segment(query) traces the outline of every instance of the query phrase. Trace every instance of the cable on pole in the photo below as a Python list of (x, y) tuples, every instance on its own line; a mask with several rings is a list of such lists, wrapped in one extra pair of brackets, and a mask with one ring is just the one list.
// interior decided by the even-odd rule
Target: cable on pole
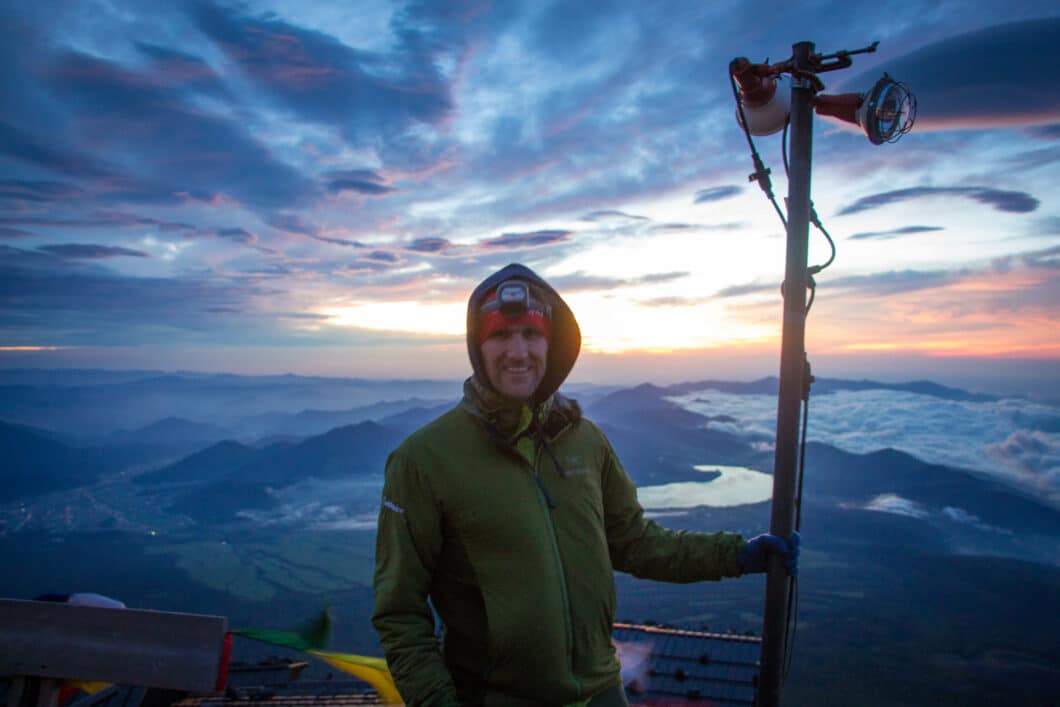
[[(895, 142), (910, 131), (916, 116), (917, 102), (907, 86), (886, 74), (865, 92), (823, 96), (824, 84), (817, 74), (851, 67), (854, 55), (876, 52), (878, 41), (859, 49), (817, 55), (812, 41), (792, 44), (792, 57), (778, 63), (752, 63), (744, 57), (733, 58), (729, 66), (730, 82), (736, 103), (738, 121), (749, 146), (754, 169), (747, 179), (758, 183), (786, 229), (788, 247), (785, 280), (780, 287), (785, 300), (773, 496), (770, 532), (786, 535), (800, 530), (808, 424), (809, 392), (813, 379), (805, 350), (805, 323), (816, 297), (816, 276), (834, 262), (837, 254), (836, 243), (822, 224), (810, 198), (810, 152), (812, 148), (812, 118), (814, 114), (833, 117), (859, 126), (873, 145)], [(761, 658), (762, 678), (755, 696), (759, 707), (774, 707), (791, 665), (798, 615), (798, 583), (795, 577), (784, 577), (774, 562), (767, 577)], [(776, 202), (769, 173), (756, 148), (752, 135), (770, 135), (782, 131), (782, 160), (789, 186), (785, 213)], [(819, 229), (829, 243), (830, 255), (824, 263), (807, 267), (808, 223)], [(779, 87), (790, 82), (790, 96)], [(792, 152), (789, 159), (789, 127), (791, 132)], [(801, 374), (802, 391), (796, 385)]]

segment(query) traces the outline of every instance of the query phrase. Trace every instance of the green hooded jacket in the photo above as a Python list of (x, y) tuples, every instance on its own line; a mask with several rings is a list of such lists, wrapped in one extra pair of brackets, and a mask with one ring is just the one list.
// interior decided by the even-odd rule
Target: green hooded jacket
[[(408, 705), (560, 706), (580, 703), (620, 682), (620, 667), (611, 638), (615, 607), (614, 570), (668, 582), (691, 582), (740, 575), (737, 553), (744, 543), (739, 535), (673, 532), (644, 517), (634, 485), (600, 428), (582, 416), (576, 403), (555, 392), (573, 366), (580, 347), (580, 332), (568, 307), (549, 285), (522, 265), (509, 265), (483, 282), (469, 300), (468, 343), (474, 374), (466, 384), (462, 403), (408, 437), (389, 457), (378, 527), (373, 618), (399, 691)], [(529, 406), (514, 410), (486, 385), (477, 344), (477, 310), (487, 290), (515, 276), (545, 291), (552, 304), (552, 330), (545, 376)], [(435, 632), (434, 607), (444, 629), (441, 646)]]

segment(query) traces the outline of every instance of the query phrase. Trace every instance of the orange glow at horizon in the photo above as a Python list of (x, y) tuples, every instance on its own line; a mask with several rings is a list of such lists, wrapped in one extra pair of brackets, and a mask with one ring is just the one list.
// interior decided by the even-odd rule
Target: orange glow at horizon
[[(582, 335), (582, 351), (607, 354), (638, 353), (660, 353), (774, 344), (779, 342), (776, 325), (741, 321), (717, 305), (647, 306), (613, 296), (596, 294), (582, 295), (576, 294), (567, 299), (578, 320)], [(463, 336), (466, 326), (466, 306), (463, 302), (433, 303), (403, 301), (371, 303), (325, 309), (318, 312), (328, 317), (320, 326), (349, 327), (374, 331), (429, 335)]]
[(812, 340), (825, 342), (825, 349), (835, 353), (904, 352), (943, 357), (1060, 358), (1060, 330), (1057, 326), (1057, 308), (1047, 297), (1034, 294), (1048, 292), (1049, 274), (1033, 268), (970, 275), (943, 286), (891, 295), (885, 299), (867, 296), (843, 300), (841, 311), (838, 300), (819, 300), (823, 316), (815, 311)]
[(457, 302), (427, 304), (413, 301), (362, 303), (350, 306), (330, 308), (320, 312), (330, 318), (323, 324), (332, 326), (349, 327), (371, 330), (430, 335), (462, 335), (465, 331), (465, 305)]
[(648, 306), (623, 298), (597, 293), (573, 294), (567, 300), (579, 321), (583, 338), (583, 349), (589, 352), (618, 354), (637, 352), (656, 353), (736, 347), (746, 344), (754, 345), (776, 337), (776, 326), (744, 321), (729, 315), (724, 308), (716, 303), (670, 306)]
[[(911, 354), (919, 356), (947, 357), (1060, 358), (1060, 329), (1056, 325), (1056, 305), (1047, 298), (1051, 273), (1031, 266), (961, 275), (943, 285), (893, 293), (855, 291), (819, 298), (806, 324), (806, 350), (824, 354)], [(686, 352), (726, 351), (738, 356), (781, 348), (781, 313), (775, 302), (749, 297), (728, 300), (698, 299), (670, 284), (663, 288), (628, 288), (606, 291), (575, 292), (565, 297), (581, 325), (583, 352), (608, 355), (679, 354)], [(464, 337), (466, 311), (464, 302), (408, 301), (368, 302), (316, 310), (329, 318), (315, 326), (342, 327), (430, 336)]]
[(966, 341), (925, 341), (906, 343), (886, 342), (852, 344), (838, 348), (837, 352), (864, 353), (914, 353), (943, 358), (948, 357), (1026, 358), (1060, 358), (1060, 344), (1045, 344), (1037, 345), (975, 346)]
[(73, 347), (53, 346), (0, 346), (0, 352), (28, 352), (55, 351), (68, 350)]

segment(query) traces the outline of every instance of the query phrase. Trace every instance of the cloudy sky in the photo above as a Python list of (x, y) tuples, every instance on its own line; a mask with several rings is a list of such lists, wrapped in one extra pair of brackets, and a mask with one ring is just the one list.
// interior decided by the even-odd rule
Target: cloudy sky
[[(920, 101), (916, 127), (899, 143), (875, 148), (857, 130), (823, 118), (815, 120), (813, 199), (839, 250), (834, 264), (821, 274), (806, 339), (829, 375), (956, 378), (1060, 379), (1060, 80), (1051, 68), (1060, 63), (1060, 12), (1049, 2), (540, 2), (387, 2), (50, 0), (6, 3), (2, 18), (0, 104), (0, 366), (83, 366), (434, 377), (462, 375), (467, 366), (461, 332), (467, 293), (482, 277), (512, 261), (527, 263), (552, 281), (571, 303), (583, 326), (585, 352), (574, 379), (608, 381), (767, 375), (777, 370), (785, 245), (778, 216), (753, 183), (747, 144), (736, 123), (727, 67), (733, 57), (781, 61), (796, 41), (813, 41), (822, 54), (880, 42), (878, 53), (856, 56), (853, 68), (821, 75), (828, 93), (868, 90), (884, 70), (907, 83)], [(787, 190), (779, 135), (756, 140), (780, 197)], [(810, 264), (828, 260), (826, 239), (811, 232)]]

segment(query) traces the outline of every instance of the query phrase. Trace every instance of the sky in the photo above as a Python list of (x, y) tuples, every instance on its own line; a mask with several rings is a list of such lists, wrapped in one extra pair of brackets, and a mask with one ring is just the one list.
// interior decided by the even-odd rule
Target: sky
[[(790, 56), (793, 42), (812, 41), (821, 55), (880, 42), (876, 53), (855, 55), (852, 68), (820, 74), (826, 93), (865, 92), (886, 70), (916, 94), (919, 110), (914, 129), (898, 143), (874, 147), (857, 128), (820, 117), (814, 121), (812, 199), (837, 247), (835, 262), (820, 274), (805, 337), (812, 361), (824, 375), (899, 380), (926, 377), (976, 388), (1060, 389), (1060, 77), (1060, 12), (1049, 2), (519, 2), (158, 1), (100, 0), (3, 2), (0, 96), (0, 367), (126, 368), (399, 377), (458, 377), (468, 371), (463, 332), (467, 295), (482, 278), (510, 262), (523, 262), (551, 281), (573, 308), (583, 331), (583, 354), (571, 380), (619, 382), (758, 377), (777, 373), (786, 235), (776, 212), (747, 176), (754, 168), (736, 120), (727, 64), (736, 56), (777, 63)], [(756, 138), (782, 207), (787, 188), (780, 136)], [(826, 238), (811, 230), (809, 264), (830, 258)]]

